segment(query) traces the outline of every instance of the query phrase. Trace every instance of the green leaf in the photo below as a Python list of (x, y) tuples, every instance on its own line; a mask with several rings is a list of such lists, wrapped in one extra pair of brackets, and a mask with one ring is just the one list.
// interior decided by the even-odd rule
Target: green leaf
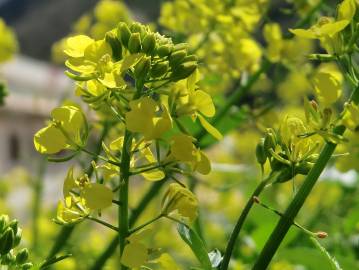
[(189, 227), (183, 224), (178, 224), (178, 225), (177, 229), (179, 234), (184, 241), (191, 249), (194, 254), (200, 263), (204, 270), (210, 270), (212, 269), (212, 265), (210, 260), (206, 249), (203, 242), (196, 232)]

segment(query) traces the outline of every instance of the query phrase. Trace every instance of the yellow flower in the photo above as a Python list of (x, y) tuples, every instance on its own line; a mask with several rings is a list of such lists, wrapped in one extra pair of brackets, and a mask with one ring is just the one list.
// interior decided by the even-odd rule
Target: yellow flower
[(161, 107), (162, 111), (159, 110), (159, 106), (157, 104), (152, 98), (148, 97), (144, 97), (130, 102), (130, 111), (126, 113), (126, 125), (127, 129), (133, 132), (138, 132), (142, 134), (146, 140), (150, 140), (159, 138), (166, 132), (172, 128), (172, 120), (165, 106)]
[(336, 66), (325, 64), (320, 66), (313, 79), (314, 88), (317, 96), (319, 100), (324, 106), (328, 107), (334, 103), (339, 99), (342, 94), (342, 84), (343, 78), (341, 73), (337, 70)]
[(187, 219), (190, 223), (194, 221), (197, 217), (198, 213), (198, 201), (194, 194), (191, 191), (177, 183), (169, 184), (169, 187), (163, 198), (162, 203), (162, 213), (166, 215), (177, 214), (182, 218)]
[(88, 129), (86, 120), (84, 115), (79, 107), (71, 106), (63, 106), (55, 109), (52, 112), (52, 120), (48, 126), (38, 131), (34, 137), (34, 144), (37, 151), (43, 154), (54, 154), (64, 149), (75, 149), (79, 146), (84, 146), (86, 142), (88, 134)]
[(280, 27), (280, 25), (276, 23), (269, 23), (264, 26), (263, 33), (265, 40), (266, 41), (268, 45), (267, 50), (267, 56), (269, 60), (273, 62), (277, 62), (281, 60), (281, 55), (283, 47), (283, 43), (282, 34)]
[(171, 142), (171, 154), (175, 160), (188, 163), (192, 166), (192, 169), (197, 171), (203, 174), (208, 174), (211, 170), (211, 165), (209, 160), (205, 154), (192, 143), (194, 139), (190, 136), (182, 134), (178, 134), (173, 136)]

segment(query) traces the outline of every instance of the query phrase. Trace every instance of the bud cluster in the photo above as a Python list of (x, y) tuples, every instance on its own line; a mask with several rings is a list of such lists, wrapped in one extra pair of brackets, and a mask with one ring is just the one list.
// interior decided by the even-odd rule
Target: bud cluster
[(272, 173), (277, 173), (275, 183), (288, 181), (298, 174), (307, 175), (319, 156), (316, 152), (318, 145), (309, 138), (301, 138), (301, 135), (306, 132), (303, 122), (299, 119), (294, 117), (286, 117), (283, 121), (279, 130), (267, 129), (265, 137), (261, 139), (256, 148), (256, 155), (258, 163), (262, 166), (268, 161), (269, 162)]
[(19, 269), (24, 270), (32, 268), (33, 264), (27, 261), (29, 256), (28, 251), (26, 248), (20, 250), (15, 253), (14, 248), (16, 248), (20, 243), (22, 235), (22, 230), (18, 226), (18, 221), (14, 219), (15, 220), (10, 220), (7, 215), (1, 215), (0, 218), (0, 265), (7, 265), (11, 269)]

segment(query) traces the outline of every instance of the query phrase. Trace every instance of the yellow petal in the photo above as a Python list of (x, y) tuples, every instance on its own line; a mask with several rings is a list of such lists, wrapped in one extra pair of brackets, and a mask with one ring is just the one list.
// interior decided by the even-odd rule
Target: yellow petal
[(199, 111), (204, 115), (208, 117), (213, 117), (215, 114), (215, 107), (212, 100), (211, 96), (205, 92), (201, 90), (198, 90), (193, 93), (193, 102), (197, 109)]
[(37, 151), (43, 154), (54, 154), (59, 152), (64, 149), (68, 146), (67, 141), (63, 134), (59, 129), (52, 125), (51, 125), (44, 128), (43, 128), (36, 133), (34, 137), (34, 145)]
[(78, 36), (71, 37), (66, 40), (65, 48), (64, 51), (68, 56), (73, 57), (83, 57), (85, 49), (92, 43), (95, 41), (91, 38), (87, 36), (83, 35), (76, 35)]
[(138, 53), (136, 54), (132, 54), (128, 56), (126, 56), (123, 60), (121, 67), (121, 73), (125, 72), (130, 68), (134, 66), (141, 60), (144, 55), (143, 53)]
[(202, 174), (206, 175), (210, 173), (211, 169), (211, 165), (210, 161), (206, 155), (201, 151), (200, 152), (200, 160), (196, 165), (196, 171), (197, 171)]
[(148, 252), (146, 246), (138, 242), (134, 242), (126, 245), (123, 252), (121, 259), (121, 263), (126, 266), (132, 268), (140, 267), (142, 265), (148, 260)]
[(96, 183), (94, 183), (87, 186), (83, 189), (82, 197), (85, 199), (85, 203), (87, 207), (94, 210), (98, 210), (111, 206), (113, 197), (113, 193), (112, 193), (111, 189), (110, 189), (104, 185)]
[(289, 29), (290, 32), (299, 37), (311, 39), (315, 39), (319, 37), (310, 29), (306, 30), (308, 29)]
[(199, 119), (201, 124), (205, 130), (215, 138), (218, 140), (219, 140), (223, 139), (223, 135), (213, 126), (205, 119), (202, 115), (198, 114), (198, 119)]

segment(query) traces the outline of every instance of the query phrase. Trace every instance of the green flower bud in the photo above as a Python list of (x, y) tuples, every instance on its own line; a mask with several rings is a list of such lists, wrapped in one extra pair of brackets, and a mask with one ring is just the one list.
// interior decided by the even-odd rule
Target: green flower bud
[(262, 165), (266, 163), (267, 157), (266, 152), (264, 146), (264, 138), (261, 138), (260, 142), (257, 144), (256, 149), (256, 154), (257, 162)]
[(122, 43), (125, 47), (128, 47), (128, 43), (131, 35), (131, 32), (126, 23), (121, 22), (118, 27), (117, 30), (118, 37), (119, 37)]
[(198, 57), (195, 55), (188, 55), (184, 58), (183, 62), (189, 62), (193, 61), (197, 62), (198, 61)]
[(270, 159), (270, 164), (272, 171), (278, 171), (284, 168), (284, 167), (288, 165), (286, 165), (274, 158)]
[(23, 270), (27, 270), (32, 268), (33, 267), (33, 263), (29, 262), (27, 263), (26, 263), (22, 265), (21, 264), (21, 269)]
[(150, 33), (145, 36), (142, 42), (142, 48), (143, 52), (149, 55), (151, 55), (153, 52), (156, 46), (156, 42), (155, 37), (153, 33)]
[(141, 33), (143, 30), (143, 28), (141, 24), (136, 22), (132, 23), (130, 27), (130, 31), (133, 33)]
[(14, 236), (14, 232), (12, 228), (8, 227), (2, 235), (1, 234), (0, 241), (0, 255), (4, 255), (8, 253), (13, 247), (15, 235)]
[(9, 217), (6, 215), (1, 215), (0, 218), (0, 235), (2, 231), (3, 232), (4, 229), (6, 228), (9, 221)]
[(145, 79), (150, 69), (151, 65), (151, 61), (150, 57), (145, 57), (141, 59), (139, 63), (137, 63), (134, 69), (134, 75), (136, 79)]
[(13, 247), (15, 247), (19, 245), (21, 241), (22, 235), (22, 229), (20, 228), (18, 228), (16, 235), (15, 235)]
[(292, 179), (295, 175), (293, 175), (293, 171), (292, 171), (291, 167), (287, 166), (284, 165), (277, 176), (274, 180), (273, 183), (283, 183), (288, 181)]
[(271, 149), (273, 149), (274, 150), (277, 144), (277, 139), (275, 134), (272, 130), (268, 130), (265, 137), (264, 143), (264, 147), (267, 156), (270, 156), (269, 151)]
[(9, 227), (10, 227), (12, 228), (15, 235), (17, 234), (18, 228), (18, 220), (15, 219), (13, 220), (9, 223)]
[(25, 248), (23, 249), (22, 249), (17, 253), (16, 258), (16, 262), (19, 264), (23, 264), (28, 260), (29, 254), (28, 250)]
[(172, 80), (174, 81), (178, 81), (186, 78), (192, 74), (196, 69), (197, 67), (197, 63), (195, 62), (185, 62), (176, 67), (176, 68), (172, 73)]
[(131, 54), (132, 53), (136, 53), (140, 52), (141, 48), (141, 41), (140, 34), (138, 33), (132, 33), (129, 39), (128, 44), (128, 48)]
[(295, 170), (296, 173), (304, 175), (307, 175), (314, 165), (316, 163), (306, 162), (301, 162), (300, 164), (296, 165)]
[(1, 261), (3, 265), (11, 265), (15, 263), (16, 258), (13, 254), (9, 253), (5, 254), (3, 257), (2, 255), (2, 259)]
[(160, 77), (166, 73), (169, 67), (169, 62), (167, 61), (163, 61), (165, 62), (160, 62), (155, 64), (151, 69), (150, 75), (153, 77)]
[(188, 47), (188, 44), (186, 43), (179, 43), (175, 45), (174, 45), (173, 49), (174, 53), (176, 51), (183, 50), (187, 51)]
[(181, 63), (182, 63), (185, 58), (187, 54), (185, 50), (180, 50), (172, 53), (169, 57), (169, 59), (171, 67), (175, 67)]
[(166, 45), (162, 45), (158, 47), (157, 48), (157, 53), (159, 56), (160, 57), (165, 57), (169, 55), (172, 51), (173, 49), (173, 45), (167, 44)]
[(110, 46), (112, 50), (112, 55), (114, 60), (117, 61), (121, 60), (122, 58), (122, 47), (121, 43), (118, 38), (117, 38), (113, 32), (107, 32), (105, 38), (106, 41)]

